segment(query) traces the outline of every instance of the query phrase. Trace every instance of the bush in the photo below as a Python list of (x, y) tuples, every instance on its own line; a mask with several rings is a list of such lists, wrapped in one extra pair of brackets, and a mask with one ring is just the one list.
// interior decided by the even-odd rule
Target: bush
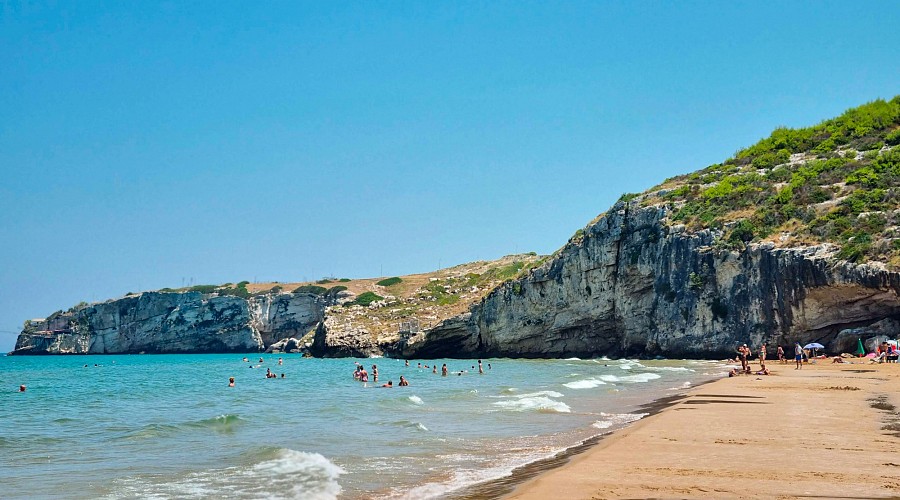
[(352, 301), (345, 304), (345, 306), (359, 305), (364, 307), (368, 307), (371, 303), (382, 300), (384, 298), (376, 294), (373, 292), (369, 291), (358, 295), (356, 299)]
[(342, 278), (337, 281), (342, 282), (348, 282), (352, 281), (351, 279), (347, 278)]
[(302, 285), (295, 289), (292, 293), (308, 293), (318, 295), (323, 295), (328, 290), (324, 287), (316, 285)]
[(335, 296), (340, 292), (344, 291), (348, 289), (346, 286), (338, 285), (328, 289), (325, 293), (325, 295), (334, 296)]
[(736, 243), (740, 242), (745, 243), (751, 242), (754, 237), (756, 229), (755, 225), (749, 219), (743, 219), (734, 226), (731, 233), (728, 238), (729, 242)]
[(189, 288), (187, 291), (190, 292), (198, 292), (206, 294), (215, 292), (219, 287), (216, 285), (197, 285)]
[(387, 278), (377, 282), (376, 284), (380, 286), (385, 286), (385, 287), (394, 285), (398, 284), (402, 282), (402, 279), (398, 277), (390, 277), (392, 278)]
[(329, 279), (325, 278), (321, 279), (316, 281), (317, 284), (329, 284), (333, 282)]
[(900, 127), (887, 134), (884, 138), (884, 142), (892, 146), (900, 145)]

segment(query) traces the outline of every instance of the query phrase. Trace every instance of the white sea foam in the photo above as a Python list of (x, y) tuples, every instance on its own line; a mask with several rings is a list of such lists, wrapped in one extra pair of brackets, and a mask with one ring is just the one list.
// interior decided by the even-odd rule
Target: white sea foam
[(590, 378), (562, 384), (566, 387), (572, 389), (588, 389), (597, 387), (600, 385), (606, 385), (606, 382), (595, 378)]
[(637, 374), (624, 376), (604, 375), (599, 376), (599, 379), (605, 382), (614, 383), (618, 382), (623, 383), (645, 383), (662, 377), (660, 375), (653, 373), (639, 373)]
[(526, 398), (531, 397), (544, 396), (554, 398), (559, 398), (565, 396), (559, 392), (553, 391), (539, 391), (537, 392), (529, 393), (512, 396), (519, 398)]
[(571, 358), (566, 358), (563, 360), (568, 361), (581, 361), (581, 358), (575, 357), (569, 357)]
[(524, 412), (525, 411), (536, 411), (566, 413), (571, 412), (570, 407), (564, 403), (553, 399), (563, 397), (563, 394), (553, 391), (539, 391), (539, 392), (517, 395), (507, 399), (493, 403), (493, 405), (508, 410)]
[(424, 405), (424, 401), (419, 397), (415, 395), (413, 395), (408, 397), (409, 401), (417, 405)]
[(315, 500), (333, 500), (342, 492), (337, 480), (345, 471), (318, 453), (308, 453), (287, 449), (278, 449), (267, 458), (251, 466), (232, 467), (224, 469), (214, 469), (190, 473), (175, 481), (157, 482), (150, 478), (133, 478), (117, 481), (116, 490), (107, 498), (206, 498), (242, 496), (259, 498), (280, 499), (301, 498)]
[(685, 367), (666, 367), (668, 366), (661, 367), (656, 367), (650, 366), (644, 368), (652, 371), (658, 371), (681, 372), (693, 372), (696, 371)]
[(616, 426), (621, 426), (638, 420), (648, 415), (648, 413), (630, 414), (617, 414), (601, 413), (602, 419), (595, 422), (592, 426), (601, 429), (607, 429)]

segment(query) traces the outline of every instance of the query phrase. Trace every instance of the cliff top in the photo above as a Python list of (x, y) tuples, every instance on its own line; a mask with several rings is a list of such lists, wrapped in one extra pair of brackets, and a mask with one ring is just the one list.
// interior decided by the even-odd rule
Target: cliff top
[(693, 173), (673, 177), (643, 193), (623, 195), (622, 200), (644, 206), (665, 206), (668, 210), (667, 222), (671, 225), (684, 224), (688, 230), (713, 229), (720, 235), (719, 242), (722, 246), (738, 248), (749, 242), (770, 241), (781, 247), (806, 246), (829, 242), (840, 246), (837, 258), (855, 262), (877, 261), (893, 269), (900, 268), (900, 148), (900, 95), (888, 101), (879, 99), (847, 111), (839, 116), (810, 127), (795, 129), (780, 127), (759, 142), (738, 152), (731, 158)]

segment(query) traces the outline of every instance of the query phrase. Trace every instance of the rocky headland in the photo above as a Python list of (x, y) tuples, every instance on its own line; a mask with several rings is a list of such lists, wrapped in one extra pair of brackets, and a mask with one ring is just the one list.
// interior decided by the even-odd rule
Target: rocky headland
[(820, 342), (830, 352), (855, 352), (859, 339), (870, 345), (900, 333), (900, 149), (900, 96), (889, 101), (877, 100), (810, 128), (776, 130), (772, 135), (722, 163), (670, 179), (645, 193), (625, 195), (609, 210), (581, 229), (553, 256), (519, 255), (417, 275), (367, 280), (321, 280), (315, 283), (222, 285), (144, 293), (98, 304), (86, 304), (25, 324), (13, 354), (176, 352), (223, 352), (300, 349), (315, 356), (514, 357), (621, 356), (719, 358), (732, 355), (740, 343), (790, 346), (795, 342)]

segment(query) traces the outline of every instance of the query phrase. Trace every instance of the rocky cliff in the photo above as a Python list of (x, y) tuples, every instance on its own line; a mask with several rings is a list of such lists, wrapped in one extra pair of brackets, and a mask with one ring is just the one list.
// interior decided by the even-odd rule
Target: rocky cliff
[(735, 251), (719, 245), (721, 234), (708, 229), (690, 233), (682, 226), (669, 224), (670, 209), (664, 205), (644, 207), (635, 202), (621, 202), (567, 244), (553, 259), (514, 281), (502, 285), (464, 315), (451, 319), (399, 345), (399, 355), (411, 357), (450, 356), (512, 356), (516, 357), (609, 356), (723, 357), (733, 355), (734, 348), (742, 342), (757, 346), (763, 342), (786, 345), (816, 341), (837, 352), (855, 350), (857, 336), (868, 336), (867, 326), (900, 316), (900, 275), (877, 264), (853, 264), (833, 257), (837, 249), (829, 244), (781, 249), (770, 243), (751, 244)]
[(13, 354), (91, 354), (142, 353), (243, 352), (260, 351), (283, 338), (303, 336), (322, 320), (326, 303), (321, 296), (303, 293), (268, 294), (246, 298), (193, 292), (181, 293), (149, 292), (78, 308), (65, 313), (58, 313), (45, 320), (28, 322), (17, 340)]

